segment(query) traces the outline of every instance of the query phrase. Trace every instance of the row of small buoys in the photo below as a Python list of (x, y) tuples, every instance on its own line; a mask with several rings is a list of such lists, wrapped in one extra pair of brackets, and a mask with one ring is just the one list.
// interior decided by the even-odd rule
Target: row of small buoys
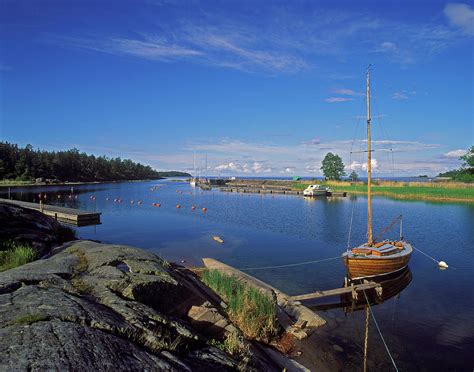
[(159, 203), (153, 203), (151, 204), (155, 207), (161, 207), (161, 204)]

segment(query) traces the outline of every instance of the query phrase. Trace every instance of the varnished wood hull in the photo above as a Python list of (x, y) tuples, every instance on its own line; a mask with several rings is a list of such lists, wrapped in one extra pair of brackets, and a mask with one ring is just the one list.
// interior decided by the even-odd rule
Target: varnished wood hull
[(406, 254), (398, 255), (394, 257), (378, 257), (378, 258), (359, 256), (353, 256), (347, 255), (343, 256), (344, 263), (347, 269), (349, 277), (352, 279), (376, 276), (379, 275), (383, 275), (399, 271), (407, 266), (413, 252), (410, 245), (410, 248)]

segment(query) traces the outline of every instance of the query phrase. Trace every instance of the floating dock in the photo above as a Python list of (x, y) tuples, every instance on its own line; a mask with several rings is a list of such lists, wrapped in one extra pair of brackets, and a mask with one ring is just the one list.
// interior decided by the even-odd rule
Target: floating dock
[(4, 202), (39, 211), (46, 215), (54, 218), (58, 221), (79, 226), (95, 225), (100, 224), (100, 217), (101, 213), (93, 211), (87, 211), (71, 208), (62, 207), (44, 204), (33, 203), (21, 201), (4, 199), (0, 198), (0, 202)]

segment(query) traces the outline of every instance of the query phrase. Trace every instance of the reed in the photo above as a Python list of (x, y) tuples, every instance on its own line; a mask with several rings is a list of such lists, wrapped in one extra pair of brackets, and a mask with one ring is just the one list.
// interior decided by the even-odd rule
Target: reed
[(15, 267), (20, 266), (33, 261), (37, 258), (37, 252), (30, 246), (17, 243), (9, 241), (5, 242), (0, 242), (0, 272), (8, 270)]
[[(380, 181), (374, 180), (372, 186), (372, 193), (375, 195), (381, 195), (404, 199), (415, 199), (441, 201), (453, 201), (474, 202), (474, 185), (470, 184), (455, 182), (431, 182), (427, 183), (419, 182), (406, 182)], [(334, 191), (345, 191), (349, 193), (360, 194), (367, 194), (367, 185), (362, 182), (357, 182), (353, 183), (345, 181), (324, 181), (319, 184), (329, 187)], [(300, 190), (304, 189), (310, 184), (306, 183), (294, 183), (292, 186)]]
[(216, 270), (206, 270), (202, 272), (202, 281), (222, 297), (228, 306), (227, 311), (230, 319), (239, 327), (246, 337), (261, 340), (267, 342), (277, 334), (278, 330), (276, 303), (272, 298), (256, 289), (248, 286), (238, 281), (236, 277), (223, 274)]

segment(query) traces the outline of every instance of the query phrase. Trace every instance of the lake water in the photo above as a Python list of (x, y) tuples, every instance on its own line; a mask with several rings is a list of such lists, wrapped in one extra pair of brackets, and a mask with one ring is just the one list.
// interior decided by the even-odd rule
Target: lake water
[[(45, 188), (16, 188), (12, 194), (12, 198), (33, 201), (39, 192), (46, 190), (50, 203), (102, 212), (102, 225), (77, 228), (77, 237), (146, 248), (169, 260), (190, 265), (201, 265), (201, 257), (212, 257), (239, 268), (282, 265), (337, 257), (347, 248), (351, 212), (354, 206), (351, 246), (364, 241), (366, 230), (366, 197), (341, 198), (308, 200), (299, 196), (242, 194), (192, 189), (187, 183), (168, 180), (74, 186), (76, 198), (69, 199), (70, 187), (56, 186)], [(399, 214), (403, 214), (404, 237), (416, 247), (439, 260), (445, 260), (451, 267), (441, 272), (434, 262), (416, 251), (409, 264), (413, 279), (400, 294), (372, 308), (381, 330), (400, 370), (474, 370), (474, 295), (473, 286), (474, 244), (474, 204), (453, 204), (395, 200), (376, 196), (373, 201), (375, 236)], [(289, 294), (298, 294), (341, 287), (346, 271), (340, 259), (300, 266), (247, 271)], [(324, 331), (326, 336), (345, 350), (348, 361), (361, 364), (365, 311), (357, 311), (346, 315), (341, 307), (319, 312), (329, 323)], [(379, 370), (390, 370), (391, 363), (373, 323), (370, 328), (369, 355)], [(221, 236), (225, 243), (219, 244), (211, 239), (215, 235)], [(398, 227), (387, 236), (398, 237)], [(0, 197), (6, 197), (6, 190), (0, 190)], [(113, 202), (115, 198), (122, 198), (122, 203)], [(161, 203), (160, 208), (151, 205), (156, 202)], [(154, 192), (152, 186), (160, 186)]]

